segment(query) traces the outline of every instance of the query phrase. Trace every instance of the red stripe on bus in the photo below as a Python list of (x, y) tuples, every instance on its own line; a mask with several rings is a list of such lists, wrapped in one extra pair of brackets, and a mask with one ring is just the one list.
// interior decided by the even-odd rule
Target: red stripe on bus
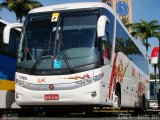
[(118, 54), (119, 53), (116, 53), (114, 59), (113, 64), (112, 71), (110, 79), (109, 93), (109, 98), (110, 100), (112, 88), (113, 82), (117, 82), (115, 81), (116, 79), (116, 62)]

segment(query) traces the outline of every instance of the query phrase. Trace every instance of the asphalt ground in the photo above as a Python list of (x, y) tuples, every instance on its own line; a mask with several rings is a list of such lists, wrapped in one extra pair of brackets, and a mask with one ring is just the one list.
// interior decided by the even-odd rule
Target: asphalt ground
[[(60, 113), (60, 111), (57, 115), (57, 113), (52, 113), (48, 115), (45, 111), (39, 111), (35, 113), (32, 111), (26, 109), (22, 110), (13, 110), (0, 109), (0, 120), (133, 120), (160, 120), (160, 110), (148, 110), (145, 112), (143, 112), (143, 113), (137, 110), (133, 112), (133, 111), (130, 110), (129, 112), (124, 111), (112, 112), (114, 111), (110, 112), (98, 111), (90, 113), (81, 112), (77, 113), (76, 112)], [(135, 113), (136, 111), (136, 115)]]

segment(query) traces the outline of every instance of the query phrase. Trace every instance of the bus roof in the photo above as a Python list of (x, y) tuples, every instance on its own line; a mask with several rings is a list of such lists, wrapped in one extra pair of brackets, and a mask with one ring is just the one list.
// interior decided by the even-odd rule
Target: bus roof
[[(119, 18), (117, 14), (118, 13), (115, 13), (113, 9), (107, 4), (102, 2), (78, 2), (76, 3), (70, 3), (60, 4), (48, 6), (36, 8), (31, 10), (29, 13), (33, 13), (46, 12), (58, 11), (65, 10), (71, 10), (78, 9), (93, 8), (104, 8), (110, 11), (115, 17), (119, 22), (124, 29), (128, 34), (133, 41), (139, 49), (141, 51), (140, 47), (137, 44), (134, 39), (128, 31), (122, 22)], [(146, 57), (143, 52), (141, 52), (145, 57), (146, 59)]]
[(40, 7), (32, 10), (28, 13), (46, 12), (51, 11), (69, 10), (78, 9), (93, 8), (99, 8), (101, 7), (106, 8), (113, 12), (110, 6), (109, 7), (106, 3), (98, 2), (78, 2), (76, 3), (69, 3), (54, 5), (44, 7)]

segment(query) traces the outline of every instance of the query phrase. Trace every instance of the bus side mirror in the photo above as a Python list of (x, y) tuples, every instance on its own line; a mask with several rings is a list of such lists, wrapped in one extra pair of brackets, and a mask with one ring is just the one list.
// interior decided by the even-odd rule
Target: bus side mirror
[(23, 24), (21, 23), (11, 23), (13, 24), (9, 24), (4, 28), (3, 35), (3, 40), (4, 44), (9, 44), (10, 32), (12, 28), (22, 28), (23, 26)]
[(101, 38), (105, 36), (105, 30), (107, 21), (109, 24), (110, 22), (110, 21), (107, 16), (103, 15), (99, 17), (97, 24), (97, 34), (98, 38)]

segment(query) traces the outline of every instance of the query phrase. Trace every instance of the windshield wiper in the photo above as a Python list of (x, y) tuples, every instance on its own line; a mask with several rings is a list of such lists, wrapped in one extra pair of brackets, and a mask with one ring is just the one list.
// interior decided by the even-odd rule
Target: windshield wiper
[(50, 34), (50, 36), (48, 44), (48, 49), (45, 51), (48, 51), (48, 55), (42, 57), (43, 53), (44, 53), (45, 49), (42, 50), (37, 59), (34, 63), (31, 69), (30, 74), (34, 74), (37, 67), (40, 63), (43, 58), (51, 57), (52, 60), (53, 58), (52, 54), (51, 56), (49, 52), (51, 47), (51, 46), (55, 45), (51, 42), (52, 38), (52, 34), (55, 32), (53, 30)]
[(35, 71), (37, 67), (37, 66), (39, 63), (43, 54), (45, 50), (44, 48), (39, 55), (37, 59), (34, 63), (31, 69), (30, 74), (33, 74)]
[[(68, 57), (68, 53), (67, 53), (63, 43), (62, 40), (62, 30), (61, 32), (59, 25), (60, 27), (61, 21), (61, 17), (57, 18), (59, 19), (58, 21), (56, 33), (55, 37), (56, 35), (55, 40), (54, 55), (55, 59), (56, 57), (55, 58), (56, 54), (56, 49), (58, 39), (59, 41), (58, 53), (59, 55), (59, 51), (62, 55), (62, 57), (63, 57), (65, 62), (69, 68), (72, 73), (76, 72), (75, 71), (74, 67), (71, 61), (69, 55)], [(62, 46), (63, 52), (59, 49), (61, 49)]]
[(53, 58), (53, 56), (48, 54), (49, 55), (42, 56), (44, 52), (45, 51), (49, 51), (45, 49), (43, 49), (37, 59), (34, 63), (31, 69), (30, 74), (36, 73), (35, 72), (35, 71), (38, 65), (41, 63), (42, 59), (47, 58), (49, 58), (49, 56), (52, 60)]
[[(65, 62), (69, 68), (72, 73), (76, 72), (75, 71), (75, 69), (68, 54), (66, 51), (66, 50), (62, 41), (60, 41), (60, 44), (58, 52), (59, 50), (62, 55), (62, 57), (63, 57)], [(60, 50), (61, 46), (62, 48), (63, 51)]]

